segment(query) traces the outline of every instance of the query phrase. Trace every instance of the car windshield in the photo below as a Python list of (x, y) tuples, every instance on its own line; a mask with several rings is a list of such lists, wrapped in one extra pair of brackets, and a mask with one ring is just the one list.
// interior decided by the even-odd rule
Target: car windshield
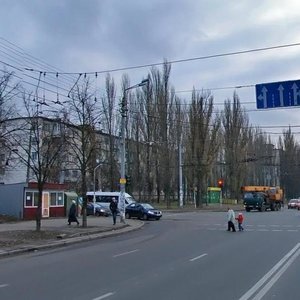
[(136, 200), (131, 196), (127, 196), (129, 197), (126, 197), (127, 202), (131, 204), (132, 203), (136, 203)]
[(145, 203), (144, 204), (140, 204), (146, 209), (154, 209), (154, 207), (149, 204)]

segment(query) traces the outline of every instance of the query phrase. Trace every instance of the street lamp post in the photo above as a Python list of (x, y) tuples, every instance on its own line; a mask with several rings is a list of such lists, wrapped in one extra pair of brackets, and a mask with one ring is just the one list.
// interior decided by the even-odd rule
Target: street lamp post
[(94, 215), (96, 210), (95, 205), (96, 199), (95, 195), (95, 191), (96, 187), (95, 188), (96, 183), (95, 185), (96, 177), (96, 171), (101, 165), (101, 163), (97, 163), (99, 164), (94, 168), (93, 177), (93, 201), (94, 205), (93, 207), (94, 211)]
[(124, 92), (121, 105), (121, 117), (122, 115), (121, 124), (121, 132), (120, 153), (120, 187), (119, 208), (121, 220), (122, 223), (125, 223), (125, 186), (126, 182), (125, 173), (125, 130), (127, 111), (127, 104), (126, 95), (128, 90), (134, 89), (145, 85), (149, 83), (149, 79), (144, 79), (146, 80), (143, 80), (138, 84), (129, 87), (124, 89)]

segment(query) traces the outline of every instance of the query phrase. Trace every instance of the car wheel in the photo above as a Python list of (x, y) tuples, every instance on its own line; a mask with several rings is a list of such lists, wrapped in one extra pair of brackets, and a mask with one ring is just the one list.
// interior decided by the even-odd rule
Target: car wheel
[(160, 220), (160, 217), (157, 217), (156, 220)]
[(100, 212), (96, 211), (95, 214), (95, 216), (99, 217), (100, 216)]
[(130, 214), (127, 212), (125, 215), (126, 220), (127, 219), (130, 219)]
[(143, 214), (143, 220), (148, 220), (148, 215), (147, 214)]

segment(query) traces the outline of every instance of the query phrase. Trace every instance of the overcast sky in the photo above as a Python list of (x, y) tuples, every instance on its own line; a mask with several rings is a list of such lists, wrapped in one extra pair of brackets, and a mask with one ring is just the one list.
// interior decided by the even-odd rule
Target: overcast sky
[[(219, 0), (135, 0), (27, 0), (0, 0), (0, 61), (19, 67), (23, 67), (15, 47), (19, 47), (33, 58), (38, 58), (64, 72), (96, 72), (113, 69), (161, 62), (165, 59), (171, 61), (296, 43), (300, 43), (300, 2), (296, 0)], [(188, 100), (190, 96), (189, 89), (211, 89), (217, 104), (223, 103), (225, 99), (232, 98), (234, 89), (212, 89), (225, 87), (254, 85), (261, 83), (300, 79), (300, 46), (193, 61), (172, 64), (171, 83), (181, 98)], [(255, 86), (240, 88), (236, 90), (249, 113), (251, 124), (261, 126), (266, 132), (281, 132), (282, 129), (265, 128), (273, 125), (292, 126), (300, 125), (299, 108), (288, 109), (256, 110)], [(141, 68), (127, 71), (132, 85), (147, 77), (150, 68)], [(120, 77), (124, 72), (111, 73), (120, 87)], [(103, 87), (105, 74), (98, 77), (98, 84)], [(294, 127), (292, 132), (300, 132), (300, 128)], [(30, 67), (30, 61), (26, 61), (26, 67)], [(43, 65), (34, 65), (34, 69)], [(51, 70), (43, 67), (45, 72)]]

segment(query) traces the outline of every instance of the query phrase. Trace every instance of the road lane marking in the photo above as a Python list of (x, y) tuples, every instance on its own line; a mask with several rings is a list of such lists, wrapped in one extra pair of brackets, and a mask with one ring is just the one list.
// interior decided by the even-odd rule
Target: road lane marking
[(192, 262), (201, 258), (207, 255), (207, 253), (205, 253), (201, 255), (191, 259), (188, 261)]
[(261, 300), (264, 296), (271, 288), (282, 275), (287, 269), (294, 261), (299, 255), (300, 253), (300, 249), (297, 250), (297, 251), (286, 263), (271, 279), (260, 291), (253, 299), (254, 300)]
[(273, 229), (270, 231), (277, 232), (282, 232), (284, 230), (280, 229)]
[(126, 255), (139, 251), (139, 249), (135, 249), (135, 250), (130, 251), (118, 254), (117, 254), (112, 257), (115, 257), (113, 258), (122, 256)]
[[(270, 277), (282, 267), (287, 260), (291, 258), (293, 261), (294, 259), (294, 255), (295, 253), (296, 257), (300, 254), (299, 247), (300, 249), (300, 243), (297, 243), (295, 247), (286, 254), (273, 268), (260, 279), (257, 283), (240, 298), (238, 299), (241, 300), (246, 300), (250, 299), (251, 296), (259, 290), (266, 281), (270, 279)], [(257, 300), (261, 298), (256, 299)]]
[(107, 298), (115, 294), (115, 292), (110, 292), (108, 293), (96, 298), (91, 299), (93, 300), (99, 300)]
[(8, 284), (0, 284), (0, 288), (3, 288), (8, 286)]

